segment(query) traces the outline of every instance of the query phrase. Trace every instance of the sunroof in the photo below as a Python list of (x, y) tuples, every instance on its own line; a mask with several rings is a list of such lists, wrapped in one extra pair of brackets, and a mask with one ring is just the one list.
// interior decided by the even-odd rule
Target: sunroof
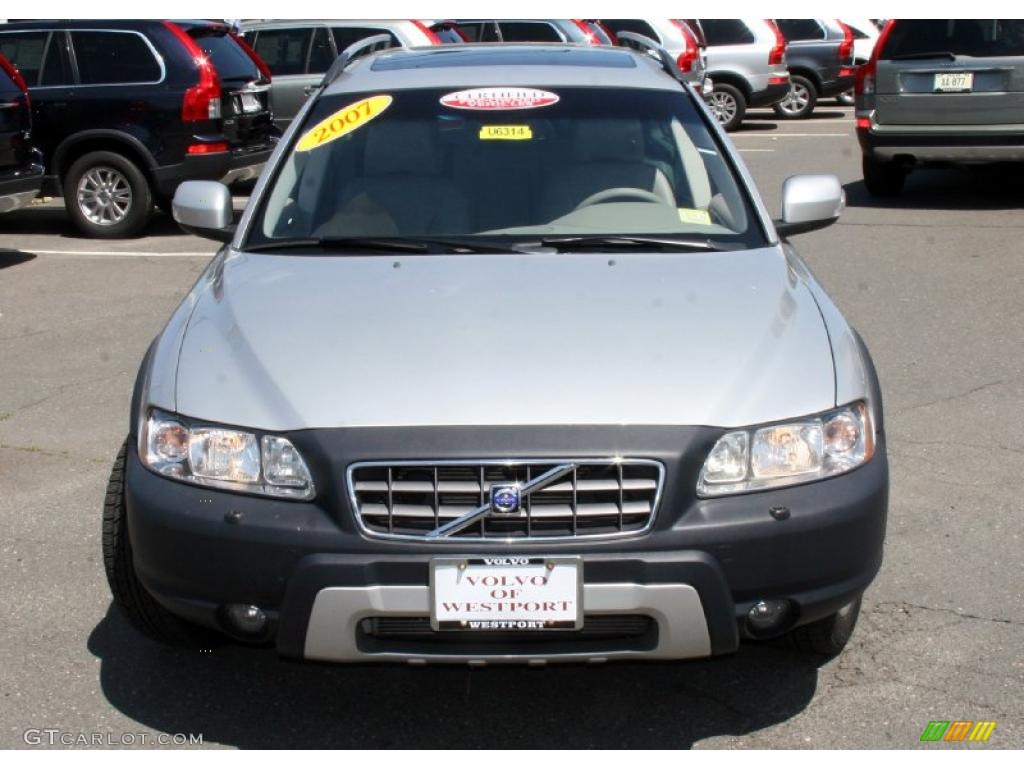
[(637, 67), (633, 57), (624, 51), (606, 50), (541, 49), (519, 48), (498, 49), (492, 48), (474, 50), (472, 46), (445, 50), (403, 52), (397, 55), (383, 55), (372, 64), (373, 71), (386, 71), (451, 67), (500, 66), (528, 65), (533, 66), (565, 66), (627, 69)]

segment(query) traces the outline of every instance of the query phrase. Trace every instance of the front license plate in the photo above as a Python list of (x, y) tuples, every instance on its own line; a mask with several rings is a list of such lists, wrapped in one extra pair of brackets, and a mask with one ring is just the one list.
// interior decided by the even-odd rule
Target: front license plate
[(256, 95), (243, 93), (241, 96), (241, 103), (243, 112), (247, 114), (261, 111), (262, 105), (259, 99)]
[(934, 76), (934, 90), (945, 92), (968, 92), (972, 90), (973, 84), (973, 73), (941, 73)]
[(528, 631), (582, 628), (582, 599), (581, 560), (575, 557), (496, 557), (434, 559), (431, 563), (431, 625), (434, 630), (511, 631)]

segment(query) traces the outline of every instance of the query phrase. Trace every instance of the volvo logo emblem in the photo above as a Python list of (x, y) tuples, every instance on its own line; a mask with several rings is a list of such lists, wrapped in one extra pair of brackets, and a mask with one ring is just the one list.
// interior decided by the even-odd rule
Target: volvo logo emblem
[(555, 466), (538, 476), (529, 480), (525, 484), (513, 483), (503, 483), (493, 484), (490, 489), (490, 498), (479, 506), (460, 516), (443, 524), (426, 534), (427, 539), (445, 538), (472, 525), (490, 514), (501, 515), (511, 515), (519, 512), (523, 498), (528, 498), (531, 493), (547, 488), (576, 469), (576, 465), (572, 463), (563, 463)]
[(492, 511), (499, 514), (511, 514), (516, 512), (520, 509), (521, 501), (520, 488), (516, 485), (497, 485), (492, 485), (490, 498)]

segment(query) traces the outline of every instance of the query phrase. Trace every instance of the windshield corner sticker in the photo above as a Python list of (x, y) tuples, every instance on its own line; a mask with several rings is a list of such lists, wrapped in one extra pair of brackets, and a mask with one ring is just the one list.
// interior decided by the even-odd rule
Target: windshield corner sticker
[(457, 109), (486, 111), (495, 110), (507, 110), (530, 109), (552, 105), (558, 102), (560, 98), (556, 93), (537, 89), (520, 87), (485, 87), (454, 92), (441, 96), (440, 103), (445, 106)]
[(679, 218), (682, 223), (710, 226), (712, 222), (710, 215), (707, 211), (698, 209), (680, 208), (678, 210)]
[(528, 125), (481, 125), (479, 132), (479, 140), (531, 140), (533, 137), (532, 128)]
[(318, 148), (355, 130), (381, 114), (390, 106), (393, 100), (390, 95), (375, 95), (348, 105), (328, 116), (306, 132), (296, 146), (295, 152), (305, 152)]

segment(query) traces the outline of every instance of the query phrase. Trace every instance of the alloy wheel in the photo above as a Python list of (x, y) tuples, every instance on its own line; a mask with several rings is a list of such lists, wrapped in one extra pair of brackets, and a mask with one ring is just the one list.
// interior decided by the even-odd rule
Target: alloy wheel
[(97, 166), (88, 170), (80, 179), (77, 188), (77, 201), (82, 214), (91, 222), (99, 226), (113, 226), (123, 221), (130, 211), (133, 200), (132, 188), (127, 178), (118, 170), (109, 166)]
[(788, 114), (800, 114), (807, 106), (810, 99), (810, 95), (807, 88), (803, 85), (799, 83), (793, 82), (789, 92), (785, 98), (779, 102), (779, 107)]
[(711, 96), (710, 101), (710, 106), (713, 113), (719, 123), (726, 124), (735, 118), (738, 108), (735, 100), (730, 93), (722, 91), (714, 91)]

